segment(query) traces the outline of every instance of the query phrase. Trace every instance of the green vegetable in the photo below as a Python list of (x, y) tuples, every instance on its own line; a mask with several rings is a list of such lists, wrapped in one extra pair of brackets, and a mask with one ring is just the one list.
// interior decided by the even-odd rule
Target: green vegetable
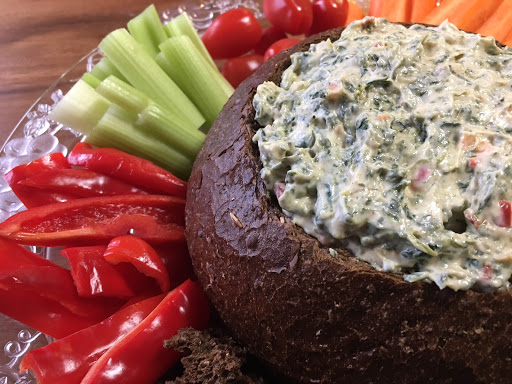
[(51, 119), (80, 132), (86, 135), (93, 129), (109, 108), (112, 103), (96, 92), (93, 88), (83, 80), (79, 80), (68, 92), (64, 98), (57, 104), (48, 116)]
[(185, 180), (189, 177), (193, 164), (193, 160), (172, 148), (157, 137), (142, 132), (135, 127), (132, 121), (132, 116), (124, 110), (116, 105), (112, 105), (95, 127), (87, 141), (94, 145), (103, 145), (107, 140), (110, 146), (149, 160), (166, 169), (171, 169), (174, 175)]
[(190, 128), (195, 128), (201, 126), (205, 120), (199, 111), (176, 84), (174, 81), (169, 78), (142, 46), (133, 39), (126, 29), (119, 29), (112, 32), (104, 38), (99, 47), (129, 81), (133, 86), (163, 107), (176, 114), (181, 114), (190, 126)]
[(101, 80), (100, 80), (90, 73), (84, 73), (81, 79), (82, 80), (93, 88), (97, 88), (98, 86), (101, 82)]
[[(131, 34), (125, 29), (115, 30), (104, 38), (99, 47), (105, 55), (65, 96), (50, 115), (52, 119), (83, 133), (87, 141), (98, 146), (113, 147), (150, 160), (174, 173), (178, 177), (186, 179), (190, 173), (192, 165), (204, 142), (205, 134), (199, 130), (202, 126), (209, 127), (234, 90), (220, 73), (203, 45), (188, 16), (184, 14), (173, 20), (164, 28), (154, 6), (150, 6), (127, 24)], [(168, 38), (166, 34), (172, 32), (176, 37)], [(160, 46), (166, 51), (160, 53)]]
[(208, 125), (212, 124), (233, 92), (232, 87), (228, 92), (223, 85), (224, 79), (218, 71), (214, 72), (209, 64), (187, 36), (177, 36), (169, 39), (159, 46), (170, 65), (170, 76), (196, 105), (202, 113), (205, 118)]
[(107, 57), (103, 57), (92, 69), (89, 73), (101, 81), (112, 75), (113, 75), (122, 80), (126, 82), (128, 81), (115, 66)]
[(152, 57), (156, 56), (158, 54), (159, 50), (158, 46), (168, 38), (156, 9), (154, 5), (150, 5), (140, 14), (131, 20), (127, 25), (128, 30), (135, 40), (141, 44)]
[(182, 13), (177, 17), (172, 20), (164, 26), (165, 31), (166, 30), (168, 37), (184, 36), (188, 36), (193, 44), (209, 63), (215, 68), (217, 68), (212, 58), (201, 39), (193, 25), (187, 13)]
[(133, 122), (137, 129), (143, 130), (152, 135), (158, 136), (170, 146), (193, 159), (196, 157), (204, 141), (205, 134), (197, 129), (187, 129), (185, 124), (182, 118), (169, 112), (150, 100), (141, 92), (131, 86), (112, 76), (103, 81), (97, 88), (97, 92), (126, 111), (132, 111), (137, 117)]

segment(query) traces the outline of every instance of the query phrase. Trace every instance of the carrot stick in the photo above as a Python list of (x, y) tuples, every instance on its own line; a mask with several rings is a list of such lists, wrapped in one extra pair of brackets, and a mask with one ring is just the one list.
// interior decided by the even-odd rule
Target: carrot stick
[(360, 19), (364, 18), (365, 15), (359, 5), (352, 0), (348, 0), (348, 9), (347, 18), (345, 22), (345, 26), (356, 20), (360, 20)]
[(497, 41), (504, 42), (509, 34), (512, 32), (512, 0), (504, 0), (501, 4), (480, 28), (475, 31), (483, 36), (493, 36)]
[(392, 1), (386, 0), (371, 0), (370, 5), (369, 15), (377, 17), (382, 17), (395, 22), (409, 22), (411, 13), (412, 0), (396, 0)]
[(435, 8), (437, 7), (438, 0), (412, 0), (411, 21), (414, 23), (419, 22), (429, 13)]
[(410, 20), (413, 0), (395, 0), (394, 2), (388, 1), (386, 3), (386, 8), (384, 9), (383, 16), (390, 21), (397, 22), (409, 22)]
[(382, 17), (382, 12), (385, 6), (387, 0), (370, 0), (370, 4), (368, 16)]
[(444, 0), (441, 5), (437, 7), (426, 16), (422, 22), (429, 24), (437, 25), (446, 19), (457, 26), (459, 29), (472, 32), (476, 31), (492, 14), (497, 7), (501, 4), (503, 0)]
[(509, 33), (504, 40), (505, 41), (500, 41), (504, 44), (510, 47), (512, 47), (512, 31), (510, 32)]

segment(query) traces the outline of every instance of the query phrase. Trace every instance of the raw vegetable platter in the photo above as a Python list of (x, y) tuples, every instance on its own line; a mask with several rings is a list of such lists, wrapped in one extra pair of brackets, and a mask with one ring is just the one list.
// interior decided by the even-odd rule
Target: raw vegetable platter
[[(34, 104), (17, 125), (0, 149), (0, 168), (2, 175), (18, 165), (26, 164), (46, 154), (57, 153), (68, 154), (74, 146), (84, 138), (83, 134), (48, 118), (49, 114), (66, 93), (81, 77), (84, 73), (91, 71), (102, 58), (101, 52), (96, 49), (88, 54), (58, 79)], [(51, 343), (54, 339), (30, 328), (0, 313), (0, 322), (3, 330), (0, 341), (4, 348), (4, 353), (0, 361), (0, 383), (36, 383), (30, 372), (19, 374), (19, 362), (28, 351)], [(228, 10), (241, 7), (251, 10), (263, 26), (269, 22), (264, 18), (261, 7), (261, 2), (249, 0), (239, 1), (233, 0), (215, 3), (206, 1), (194, 7), (181, 7), (165, 11), (160, 15), (164, 22), (169, 20), (185, 11), (189, 14), (196, 28), (202, 33), (216, 17)], [(0, 181), (0, 223), (25, 208), (9, 187), (3, 177)], [(394, 21), (402, 21), (403, 15), (396, 11), (406, 9), (410, 1), (401, 1), (399, 6), (394, 5), (392, 9), (387, 9), (384, 1), (375, 1), (357, 0), (361, 8), (374, 14), (385, 16)], [(62, 266), (67, 263), (56, 248), (39, 247), (31, 246), (30, 250)], [(471, 15), (463, 14), (458, 21), (463, 25), (470, 25), (469, 29), (479, 30), (471, 23)], [(444, 12), (437, 12), (440, 14), (431, 16), (423, 21), (440, 22), (437, 18), (444, 18)], [(492, 19), (492, 10), (488, 5), (484, 11), (488, 13), (487, 18)], [(508, 42), (508, 36), (503, 36), (504, 42)], [(428, 4), (437, 2), (424, 1)], [(478, 1), (472, 1), (478, 6)], [(495, 1), (496, 5), (501, 1)]]
[[(89, 71), (104, 57), (97, 48), (88, 53), (84, 53), (84, 57), (65, 73), (60, 76), (39, 98), (21, 119), (7, 138), (2, 138), (3, 142), (0, 148), (0, 168), (2, 176), (8, 171), (16, 166), (25, 164), (46, 154), (61, 152), (65, 155), (83, 138), (82, 134), (49, 119), (48, 115), (53, 108), (84, 73)], [(18, 371), (20, 362), (27, 352), (51, 343), (54, 339), (0, 313), (1, 335), (0, 344), (3, 348), (0, 359), (0, 383), (11, 384), (16, 383), (30, 384), (37, 383), (30, 370), (22, 374)], [(228, 10), (242, 6), (252, 10), (254, 14), (264, 22), (260, 2), (250, 0), (238, 1), (232, 0), (216, 3), (207, 2), (181, 6), (174, 9), (161, 10), (161, 18), (165, 22), (185, 11), (191, 15), (191, 19), (199, 32), (204, 31), (218, 15)], [(0, 222), (20, 211), (24, 210), (24, 206), (8, 186), (3, 177), (0, 180)], [(57, 249), (48, 247), (28, 247), (31, 251), (64, 266), (66, 262)]]

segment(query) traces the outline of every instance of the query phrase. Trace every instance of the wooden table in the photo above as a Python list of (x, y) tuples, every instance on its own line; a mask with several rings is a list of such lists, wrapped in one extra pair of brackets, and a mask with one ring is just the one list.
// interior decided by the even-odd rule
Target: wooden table
[(2, 0), (2, 10), (0, 21), (0, 146), (23, 115), (42, 93), (63, 73), (98, 44), (107, 33), (117, 28), (125, 26), (127, 21), (153, 2), (160, 11), (185, 3), (186, 0), (156, 0), (150, 1), (134, 0)]

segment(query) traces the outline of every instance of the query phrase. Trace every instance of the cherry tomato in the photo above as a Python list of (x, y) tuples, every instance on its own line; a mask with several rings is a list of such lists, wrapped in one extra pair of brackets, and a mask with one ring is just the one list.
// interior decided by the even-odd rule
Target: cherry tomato
[(348, 4), (347, 0), (314, 0), (312, 4), (313, 14), (313, 22), (308, 34), (309, 35), (315, 34), (330, 29), (343, 26), (347, 18), (348, 10)]
[(205, 32), (202, 38), (204, 44), (214, 60), (215, 59), (223, 59), (235, 57), (243, 54), (253, 49), (261, 39), (262, 29), (253, 13), (247, 9), (240, 8), (230, 10), (219, 16), (210, 26)]
[(285, 32), (293, 35), (297, 35), (307, 33), (311, 27), (313, 20), (313, 15), (312, 6), (310, 0), (263, 0), (263, 6), (264, 14), (271, 23)]
[(263, 29), (261, 38), (259, 42), (254, 49), (256, 54), (264, 55), (267, 48), (272, 44), (278, 40), (283, 39), (287, 37), (285, 33), (277, 27), (271, 26)]
[(269, 58), (274, 56), (278, 54), (280, 52), (293, 46), (301, 41), (300, 39), (296, 38), (287, 38), (279, 40), (271, 45), (266, 51), (264, 57), (264, 61), (268, 60)]
[(227, 60), (221, 72), (231, 85), (236, 88), (240, 83), (253, 73), (263, 64), (264, 60), (262, 55), (256, 54), (247, 55), (238, 57)]

